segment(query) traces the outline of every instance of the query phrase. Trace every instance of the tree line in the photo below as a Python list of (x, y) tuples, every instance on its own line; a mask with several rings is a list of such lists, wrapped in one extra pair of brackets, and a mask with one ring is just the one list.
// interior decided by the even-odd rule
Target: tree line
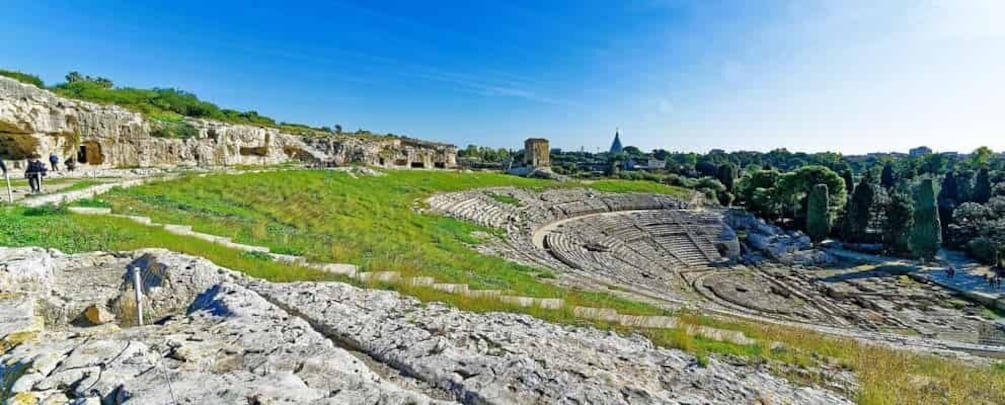
[[(832, 152), (810, 154), (778, 149), (766, 153), (745, 151), (733, 152), (714, 150), (706, 154), (671, 152), (659, 149), (646, 153), (633, 146), (627, 146), (618, 154), (552, 151), (552, 164), (558, 173), (584, 178), (603, 177), (653, 181), (697, 190), (726, 206), (738, 206), (785, 228), (803, 230), (815, 240), (838, 238), (847, 242), (877, 245), (891, 253), (932, 259), (940, 246), (964, 250), (981, 261), (995, 263), (1005, 260), (1005, 158), (986, 147), (979, 148), (968, 154), (936, 153), (914, 156), (894, 153), (847, 156)], [(627, 170), (626, 161), (646, 162), (652, 159), (662, 161), (663, 167), (657, 170)]]

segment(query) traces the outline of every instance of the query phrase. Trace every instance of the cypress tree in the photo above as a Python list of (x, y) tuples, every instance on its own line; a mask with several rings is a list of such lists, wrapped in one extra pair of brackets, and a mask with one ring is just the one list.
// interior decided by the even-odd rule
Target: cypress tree
[(954, 204), (959, 201), (959, 189), (956, 174), (954, 171), (948, 171), (943, 179), (939, 196), (939, 201), (952, 201)]
[(956, 175), (954, 171), (950, 170), (946, 174), (941, 184), (941, 188), (937, 199), (940, 222), (942, 226), (942, 232), (944, 235), (948, 233), (948, 228), (952, 221), (952, 213), (959, 204), (959, 189)]
[(826, 184), (816, 184), (812, 189), (808, 197), (807, 218), (807, 233), (815, 243), (824, 240), (829, 235), (831, 227), (831, 219), (828, 208), (828, 188)]
[(871, 174), (866, 173), (855, 188), (850, 202), (847, 220), (848, 224), (848, 233), (847, 237), (853, 241), (865, 241), (867, 237), (867, 230), (871, 217), (873, 206), (875, 199), (875, 191), (873, 187)]
[(888, 190), (895, 185), (896, 181), (892, 164), (888, 163), (884, 165), (881, 174), (881, 184), (883, 188)]
[(855, 187), (853, 177), (851, 170), (846, 170), (842, 172), (842, 177), (845, 183), (846, 190), (848, 195), (852, 194)]
[(957, 193), (958, 201), (960, 204), (973, 201), (973, 181), (974, 173), (971, 171), (960, 171), (955, 177), (957, 189)]
[(973, 192), (973, 201), (982, 204), (988, 202), (991, 196), (991, 184), (988, 167), (981, 168), (976, 177)]
[(914, 219), (914, 201), (906, 194), (897, 192), (891, 195), (889, 204), (885, 208), (884, 239), (885, 243), (895, 251), (902, 252), (909, 252), (909, 237)]
[(932, 179), (924, 179), (920, 183), (916, 192), (915, 201), (914, 222), (912, 226), (910, 237), (910, 249), (916, 257), (929, 260), (934, 258), (938, 250), (941, 239), (941, 230), (934, 189), (934, 183)]

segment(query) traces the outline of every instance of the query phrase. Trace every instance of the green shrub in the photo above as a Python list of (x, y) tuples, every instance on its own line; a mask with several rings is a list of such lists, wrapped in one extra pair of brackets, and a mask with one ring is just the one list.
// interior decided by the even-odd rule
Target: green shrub
[(241, 257), (255, 260), (266, 261), (270, 262), (273, 261), (273, 257), (267, 253), (258, 251), (246, 251), (239, 253), (240, 258)]
[(180, 121), (155, 120), (150, 136), (163, 138), (184, 139), (193, 138), (199, 135), (198, 129), (183, 120)]
[(15, 71), (0, 69), (0, 76), (8, 77), (18, 81), (22, 83), (33, 85), (39, 88), (44, 88), (44, 84), (42, 80), (37, 76), (24, 73), (19, 71)]
[(978, 237), (968, 242), (966, 246), (970, 255), (984, 263), (994, 263), (994, 260), (998, 258), (998, 247), (989, 239), (985, 237)]
[(24, 210), (24, 216), (45, 216), (62, 215), (66, 214), (67, 210), (65, 206), (55, 205), (50, 203), (35, 207), (29, 207)]

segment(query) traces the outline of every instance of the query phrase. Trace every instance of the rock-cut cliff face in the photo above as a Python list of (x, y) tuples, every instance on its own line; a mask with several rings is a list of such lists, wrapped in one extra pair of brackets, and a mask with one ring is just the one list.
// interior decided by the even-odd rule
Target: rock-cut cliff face
[(259, 165), (280, 164), (294, 159), (326, 164), (359, 163), (378, 166), (451, 167), (455, 165), (456, 147), (410, 140), (367, 140), (344, 136), (310, 138), (284, 133), (274, 128), (240, 125), (197, 119), (186, 119), (186, 123), (197, 129), (198, 135), (184, 139), (158, 137), (153, 135), (157, 126), (138, 113), (120, 107), (67, 99), (47, 91), (0, 76), (0, 157), (15, 161), (36, 155), (44, 158), (53, 153), (63, 161), (71, 158), (80, 164), (102, 167), (149, 167)]

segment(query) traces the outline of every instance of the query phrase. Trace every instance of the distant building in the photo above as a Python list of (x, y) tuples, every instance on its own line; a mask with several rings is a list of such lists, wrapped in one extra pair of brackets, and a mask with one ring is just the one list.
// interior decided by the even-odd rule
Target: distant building
[(626, 169), (631, 170), (657, 170), (664, 169), (666, 165), (666, 162), (658, 159), (653, 158), (649, 158), (646, 162), (637, 162), (632, 159), (628, 159)]
[(616, 129), (615, 136), (609, 152), (613, 154), (617, 153), (621, 153), (623, 151), (622, 144), (620, 140), (620, 130)]
[(925, 146), (919, 146), (921, 147), (914, 148), (909, 150), (909, 155), (912, 157), (919, 157), (932, 154), (933, 150)]
[(550, 153), (549, 142), (547, 139), (539, 138), (527, 138), (525, 142), (524, 162), (526, 166), (538, 168), (545, 168), (550, 167)]

